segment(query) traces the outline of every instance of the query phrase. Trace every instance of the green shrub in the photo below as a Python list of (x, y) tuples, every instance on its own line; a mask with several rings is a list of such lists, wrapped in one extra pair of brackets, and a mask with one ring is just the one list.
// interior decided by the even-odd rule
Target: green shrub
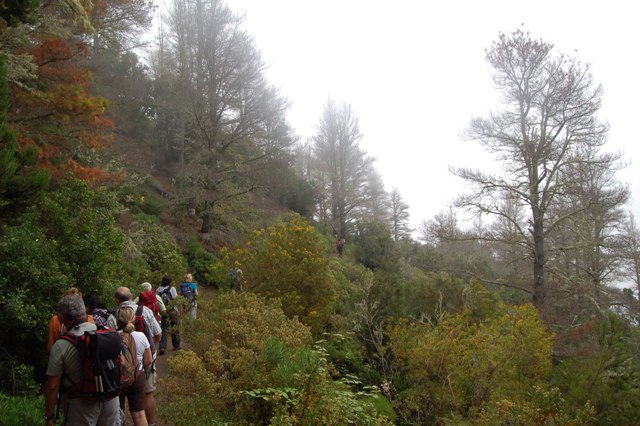
[(363, 399), (363, 403), (369, 404), (374, 407), (377, 413), (387, 418), (395, 424), (397, 417), (392, 405), (388, 398), (380, 394), (376, 394)]
[(140, 206), (140, 210), (144, 213), (148, 215), (159, 219), (160, 216), (163, 210), (163, 206), (161, 202), (157, 199), (152, 197), (145, 197), (142, 204)]
[(211, 274), (212, 268), (217, 261), (217, 259), (214, 255), (203, 248), (200, 244), (195, 236), (191, 236), (187, 242), (187, 251), (186, 256), (189, 266), (189, 270), (193, 272), (194, 278), (197, 282), (206, 285), (214, 283), (216, 281), (208, 281), (212, 276)]
[(206, 418), (213, 421), (223, 414), (228, 420), (250, 415), (251, 410), (241, 415), (237, 413), (238, 405), (245, 398), (239, 391), (269, 384), (269, 376), (262, 360), (266, 337), (271, 336), (287, 348), (299, 348), (309, 343), (311, 338), (308, 328), (296, 320), (287, 319), (277, 301), (268, 301), (252, 293), (230, 293), (220, 294), (213, 299), (199, 300), (198, 318), (192, 326), (187, 326), (184, 331), (184, 338), (191, 343), (194, 352), (174, 357), (171, 365), (172, 371), (180, 373), (170, 375), (166, 380), (166, 387), (162, 387), (161, 392), (167, 392), (170, 407), (169, 412), (180, 410), (184, 400), (190, 400), (189, 411), (193, 402), (192, 395), (207, 396), (201, 399), (203, 406), (193, 406), (193, 413), (185, 418)]
[(315, 342), (323, 347), (332, 365), (341, 376), (350, 374), (362, 377), (366, 368), (363, 361), (364, 351), (362, 347), (356, 339), (353, 333), (325, 333), (323, 340)]
[(29, 397), (21, 396), (9, 396), (0, 392), (0, 424), (5, 425), (36, 425), (43, 424), (44, 400), (43, 396), (33, 396)]
[[(14, 225), (0, 227), (0, 321), (11, 326), (0, 329), (0, 357), (10, 365), (26, 364), (41, 369), (46, 360), (46, 325), (55, 311), (55, 305), (66, 289), (73, 286), (79, 288), (84, 294), (91, 293), (111, 297), (118, 284), (117, 276), (121, 266), (121, 257), (124, 245), (122, 233), (115, 227), (115, 201), (109, 193), (101, 189), (93, 190), (82, 181), (66, 180), (53, 192), (26, 211)], [(3, 391), (12, 392), (16, 381), (7, 377), (0, 377)]]
[[(183, 350), (168, 360), (171, 374), (165, 378), (161, 378), (159, 382), (159, 396), (165, 403), (160, 405), (159, 410), (160, 414), (164, 420), (178, 426), (207, 425), (225, 424), (220, 422), (222, 415), (218, 412), (220, 404), (212, 404), (211, 401), (216, 400), (221, 390), (216, 384), (215, 377), (205, 369), (203, 362), (194, 352)], [(190, 402), (186, 405), (184, 401)]]
[[(187, 264), (185, 259), (182, 254), (180, 249), (172, 235), (167, 232), (163, 227), (158, 224), (147, 222), (134, 222), (130, 227), (128, 234), (130, 241), (130, 246), (128, 251), (130, 260), (138, 262), (142, 259), (147, 264), (149, 272), (149, 276), (142, 278), (145, 281), (159, 283), (163, 275), (167, 274), (174, 277), (181, 276), (187, 268)], [(143, 267), (139, 269), (143, 272)]]
[[(142, 215), (147, 216), (153, 220), (158, 221), (163, 210), (162, 201), (152, 194), (153, 189), (147, 187), (142, 183), (143, 177), (134, 175), (129, 177), (130, 180), (119, 187), (118, 192), (118, 199), (121, 204), (136, 217)], [(151, 183), (151, 186), (159, 184)]]
[(404, 275), (404, 280), (402, 281), (401, 306), (405, 316), (412, 318), (422, 318), (436, 324), (443, 312), (456, 312), (462, 309), (464, 297), (463, 292), (468, 285), (464, 280), (451, 276), (446, 273), (426, 273), (416, 268), (408, 268)]
[[(11, 341), (11, 350), (21, 346), (21, 342), (16, 345), (16, 339), (20, 342), (28, 336), (30, 341), (44, 342), (48, 320), (54, 312), (55, 304), (66, 289), (76, 283), (66, 272), (67, 267), (59, 256), (58, 245), (55, 240), (48, 239), (42, 229), (30, 221), (19, 226), (2, 228), (2, 238), (0, 238), (0, 320), (5, 324), (11, 324), (11, 327), (3, 327), (0, 331), (2, 346)], [(30, 343), (23, 348), (27, 352), (32, 351)]]
[(18, 362), (13, 359), (2, 359), (5, 357), (0, 357), (0, 389), (13, 396), (36, 396), (40, 388), (34, 380), (34, 366), (23, 364)]
[(159, 225), (160, 221), (159, 217), (147, 214), (143, 212), (139, 212), (134, 214), (133, 213), (133, 217), (136, 222), (141, 223), (147, 223)]
[[(535, 309), (530, 305), (516, 307), (503, 305), (488, 299), (472, 288), (469, 295), (470, 303), (461, 313), (446, 316), (434, 327), (421, 324), (398, 324), (391, 333), (391, 341), (398, 371), (402, 378), (396, 381), (398, 396), (394, 405), (403, 418), (425, 424), (438, 422), (445, 418), (459, 417), (473, 419), (480, 409), (506, 398), (515, 404), (526, 403), (530, 400), (529, 390), (534, 386), (541, 386), (550, 376), (551, 364), (552, 336), (548, 334)], [(487, 309), (493, 303), (493, 309)]]
[[(169, 361), (172, 373), (161, 384), (160, 392), (169, 401), (166, 411), (174, 419), (177, 414), (187, 425), (191, 419), (194, 424), (214, 424), (223, 420), (235, 425), (270, 424), (327, 425), (359, 424), (382, 425), (391, 423), (377, 412), (370, 400), (378, 395), (370, 390), (365, 391), (356, 379), (333, 381), (330, 371), (334, 370), (325, 351), (319, 347), (310, 347), (311, 335), (308, 328), (295, 319), (288, 319), (283, 313), (278, 301), (265, 299), (253, 293), (221, 293), (214, 299), (204, 299), (199, 304), (198, 320), (185, 330), (185, 339), (191, 343), (194, 352), (182, 352)], [(189, 409), (184, 408), (184, 400), (189, 400)]]
[(561, 390), (568, 406), (578, 409), (590, 403), (597, 413), (595, 424), (601, 425), (636, 424), (640, 410), (640, 334), (636, 328), (628, 325), (612, 313), (603, 318), (593, 320), (574, 328), (571, 338), (576, 351), (572, 358), (563, 360), (554, 370), (553, 384)]
[(64, 266), (64, 271), (70, 278), (73, 284), (84, 293), (111, 294), (119, 284), (116, 280), (117, 273), (121, 266), (121, 260), (124, 244), (123, 233), (114, 225), (118, 205), (112, 193), (102, 188), (92, 189), (83, 181), (68, 179), (54, 192), (44, 199), (37, 207), (38, 222), (48, 239), (55, 241), (59, 257)]
[(358, 222), (358, 231), (353, 244), (354, 245), (353, 252), (358, 262), (362, 263), (366, 267), (373, 270), (378, 269), (397, 270), (399, 255), (386, 223), (380, 221)]
[(533, 386), (527, 394), (527, 399), (515, 402), (506, 398), (492, 405), (488, 405), (483, 408), (475, 424), (479, 426), (510, 425), (543, 425), (583, 426), (592, 424), (595, 417), (595, 409), (588, 403), (574, 411), (566, 402), (557, 388), (546, 390), (538, 386)]

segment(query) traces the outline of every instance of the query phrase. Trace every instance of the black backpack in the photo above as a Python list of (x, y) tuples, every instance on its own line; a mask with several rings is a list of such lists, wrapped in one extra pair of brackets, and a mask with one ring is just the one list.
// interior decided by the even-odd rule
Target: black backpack
[(59, 337), (69, 342), (78, 350), (82, 365), (82, 379), (67, 389), (69, 398), (83, 398), (103, 402), (109, 400), (118, 395), (123, 386), (124, 380), (121, 355), (123, 348), (121, 338), (117, 331), (100, 326), (99, 325), (95, 331), (87, 331), (82, 335), (78, 336), (67, 333)]
[(157, 294), (160, 295), (160, 296), (162, 300), (165, 305), (165, 309), (168, 309), (169, 304), (172, 299), (170, 293), (171, 287), (169, 286), (166, 287), (164, 287), (161, 291), (157, 291)]

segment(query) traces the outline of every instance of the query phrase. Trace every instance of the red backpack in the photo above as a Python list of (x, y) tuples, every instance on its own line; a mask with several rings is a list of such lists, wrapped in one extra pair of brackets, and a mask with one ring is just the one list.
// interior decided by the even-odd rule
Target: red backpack
[(109, 400), (118, 395), (125, 382), (122, 353), (123, 349), (121, 337), (117, 331), (100, 326), (94, 331), (87, 331), (83, 335), (77, 336), (70, 334), (64, 334), (60, 338), (68, 341), (78, 350), (82, 365), (82, 379), (67, 389), (69, 398), (83, 398), (103, 402)]
[(153, 313), (157, 321), (161, 321), (160, 310), (160, 306), (155, 293), (153, 290), (148, 290), (140, 293), (139, 300), (139, 305), (143, 305), (150, 309)]
[(151, 334), (151, 330), (146, 325), (144, 317), (144, 311), (145, 305), (139, 304), (135, 312), (134, 322), (135, 330), (144, 333), (150, 345), (151, 352), (155, 354), (156, 350), (155, 344), (153, 338)]

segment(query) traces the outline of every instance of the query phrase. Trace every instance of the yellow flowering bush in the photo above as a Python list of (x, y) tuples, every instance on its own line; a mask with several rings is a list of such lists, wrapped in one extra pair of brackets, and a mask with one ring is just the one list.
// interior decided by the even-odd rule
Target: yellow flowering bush
[(352, 390), (348, 384), (334, 381), (330, 374), (326, 354), (320, 348), (313, 348), (310, 330), (296, 319), (288, 319), (281, 310), (278, 300), (264, 298), (256, 294), (229, 292), (199, 302), (198, 318), (186, 328), (184, 335), (192, 350), (181, 352), (170, 360), (171, 373), (160, 383), (159, 390), (163, 403), (162, 410), (164, 419), (177, 425), (224, 424), (244, 425), (265, 424), (329, 425), (358, 424), (385, 425), (392, 424), (383, 416), (378, 414), (372, 403), (366, 399), (377, 397), (376, 393), (367, 393), (366, 397)]
[(328, 259), (325, 246), (318, 232), (303, 218), (298, 215), (292, 215), (287, 221), (255, 232), (243, 245), (234, 249), (222, 250), (221, 255), (223, 263), (228, 270), (241, 270), (241, 283), (242, 289), (260, 294), (272, 298), (279, 298), (282, 303), (282, 309), (289, 318), (297, 317), (304, 323), (312, 327), (313, 332), (319, 332), (328, 315), (329, 304), (333, 298), (332, 278), (328, 270)]
[(427, 423), (434, 423), (443, 419), (457, 417), (474, 418), (484, 406), (506, 399), (516, 402), (527, 401), (529, 389), (542, 383), (550, 376), (553, 336), (547, 332), (533, 305), (509, 306), (496, 302), (495, 308), (486, 310), (486, 316), (479, 318), (477, 307), (466, 306), (459, 314), (445, 316), (439, 324), (432, 328), (423, 324), (399, 323), (391, 332), (391, 342), (399, 371), (406, 382), (406, 387), (400, 390), (396, 404), (397, 408), (405, 417), (418, 418)]
[(224, 407), (216, 396), (221, 392), (220, 384), (215, 381), (214, 375), (206, 370), (202, 361), (194, 352), (185, 350), (168, 359), (171, 374), (159, 379), (158, 396), (164, 402), (160, 407), (160, 413), (163, 419), (171, 421), (173, 425), (180, 426), (213, 425), (218, 424), (222, 416), (218, 413)]

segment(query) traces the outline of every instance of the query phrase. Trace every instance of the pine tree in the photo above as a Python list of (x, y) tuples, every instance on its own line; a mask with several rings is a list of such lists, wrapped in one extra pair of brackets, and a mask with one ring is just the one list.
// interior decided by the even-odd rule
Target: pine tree
[(7, 76), (7, 66), (0, 55), (0, 224), (10, 218), (17, 218), (18, 212), (30, 204), (37, 195), (47, 186), (49, 179), (48, 173), (44, 170), (36, 168), (36, 153), (33, 148), (21, 147), (18, 143), (16, 134), (7, 127), (6, 122), (9, 105), (9, 100)]

